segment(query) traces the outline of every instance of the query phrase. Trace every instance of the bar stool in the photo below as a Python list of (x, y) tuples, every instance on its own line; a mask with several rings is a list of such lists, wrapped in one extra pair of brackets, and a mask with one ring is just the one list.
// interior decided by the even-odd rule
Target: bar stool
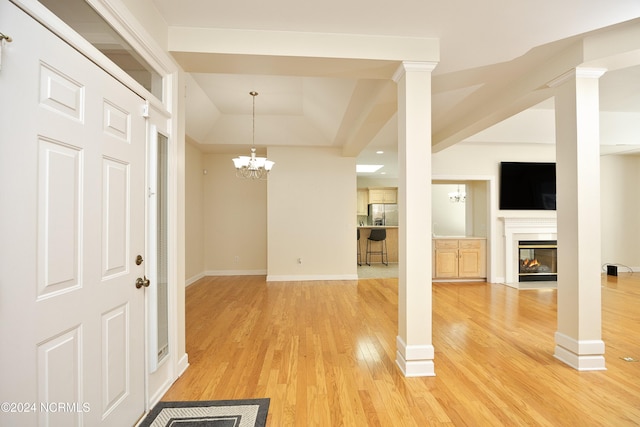
[[(367, 239), (366, 256), (366, 264), (370, 266), (370, 255), (381, 255), (381, 262), (386, 265), (388, 265), (388, 257), (386, 243), (386, 229), (382, 228), (372, 228), (370, 235)], [(372, 251), (371, 248), (374, 245), (370, 242), (380, 242), (380, 251)]]
[(360, 266), (362, 265), (361, 260), (361, 256), (360, 237), (360, 230), (358, 227), (357, 232), (357, 262), (358, 266)]

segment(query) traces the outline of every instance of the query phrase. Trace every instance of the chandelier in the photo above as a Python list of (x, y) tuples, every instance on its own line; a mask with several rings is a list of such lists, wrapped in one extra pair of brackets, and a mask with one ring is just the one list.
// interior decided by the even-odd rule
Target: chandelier
[(460, 186), (458, 185), (457, 191), (448, 193), (448, 196), (451, 203), (465, 203), (466, 199), (466, 192), (464, 191), (460, 192)]
[(249, 94), (253, 97), (253, 116), (252, 141), (251, 156), (239, 156), (233, 159), (233, 162), (236, 169), (236, 176), (238, 177), (250, 179), (266, 179), (275, 162), (269, 160), (265, 157), (256, 157), (255, 138), (255, 97), (259, 94), (252, 90)]

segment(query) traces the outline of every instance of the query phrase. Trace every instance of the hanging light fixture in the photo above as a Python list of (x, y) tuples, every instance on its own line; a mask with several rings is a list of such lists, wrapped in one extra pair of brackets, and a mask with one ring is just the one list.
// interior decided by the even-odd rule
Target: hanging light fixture
[(464, 191), (460, 192), (460, 185), (458, 185), (457, 191), (448, 193), (449, 199), (451, 203), (465, 203), (466, 199), (466, 192)]
[(252, 141), (251, 156), (239, 156), (233, 159), (233, 162), (236, 169), (236, 176), (238, 177), (250, 179), (266, 179), (275, 162), (269, 160), (265, 157), (256, 157), (255, 138), (255, 97), (259, 94), (252, 90), (249, 94), (253, 97), (253, 116)]

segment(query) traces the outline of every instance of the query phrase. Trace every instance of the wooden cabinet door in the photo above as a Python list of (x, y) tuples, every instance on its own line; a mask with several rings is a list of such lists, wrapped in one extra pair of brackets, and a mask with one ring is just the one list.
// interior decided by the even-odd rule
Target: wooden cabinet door
[(373, 188), (368, 190), (368, 203), (376, 203), (393, 204), (397, 203), (397, 188)]
[(482, 260), (481, 253), (480, 249), (459, 249), (459, 268), (458, 273), (459, 277), (463, 278), (480, 277), (482, 268)]
[(368, 192), (368, 203), (372, 204), (380, 203), (384, 203), (384, 195), (382, 191), (378, 190), (370, 189)]
[(383, 191), (383, 195), (384, 203), (390, 204), (394, 204), (397, 203), (397, 190), (395, 189), (386, 189), (384, 190)]
[(454, 278), (458, 276), (458, 249), (436, 249), (435, 254), (435, 278)]
[(361, 215), (364, 216), (368, 215), (369, 192), (367, 189), (357, 189), (357, 215)]

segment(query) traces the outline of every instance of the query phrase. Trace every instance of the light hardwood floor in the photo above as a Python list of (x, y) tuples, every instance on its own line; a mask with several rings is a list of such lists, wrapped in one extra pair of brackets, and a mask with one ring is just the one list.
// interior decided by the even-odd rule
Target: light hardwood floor
[(625, 362), (622, 357), (640, 358), (640, 275), (623, 274), (616, 279), (603, 276), (603, 338), (606, 344), (606, 371), (578, 372), (553, 358), (556, 323), (556, 289), (519, 291), (502, 285), (482, 283), (434, 283), (433, 288), (433, 337), (436, 377), (404, 378), (395, 364), (397, 325), (397, 279), (369, 279), (356, 281), (266, 283), (264, 277), (215, 277), (205, 278), (186, 288), (187, 344), (190, 366), (162, 400), (203, 400), (271, 397), (267, 426), (503, 426), (640, 426), (640, 362)]

